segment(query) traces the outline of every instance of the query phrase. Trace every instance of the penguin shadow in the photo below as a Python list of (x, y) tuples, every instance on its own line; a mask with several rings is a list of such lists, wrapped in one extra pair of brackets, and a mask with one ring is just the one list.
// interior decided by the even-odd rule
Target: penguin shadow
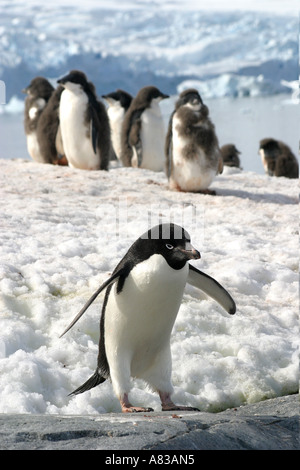
[(250, 200), (259, 203), (263, 202), (266, 203), (282, 205), (291, 204), (298, 204), (298, 199), (295, 197), (291, 197), (283, 194), (273, 193), (252, 193), (248, 191), (237, 189), (238, 190), (232, 189), (216, 189), (216, 196), (222, 196), (226, 197), (231, 196)]
[(145, 183), (149, 185), (154, 185), (158, 186), (166, 191), (179, 192), (187, 194), (200, 195), (209, 195), (215, 197), (222, 196), (226, 197), (231, 196), (254, 201), (258, 203), (265, 202), (269, 203), (282, 205), (289, 204), (298, 204), (298, 199), (295, 197), (291, 197), (286, 195), (275, 193), (252, 193), (248, 191), (237, 189), (209, 189), (206, 191), (193, 192), (177, 190), (170, 190), (168, 183), (158, 182), (149, 178)]
[(146, 184), (150, 185), (154, 185), (158, 186), (163, 189), (163, 190), (172, 192), (173, 193), (177, 193), (175, 192), (186, 194), (198, 194), (216, 196), (217, 192), (214, 190), (209, 189), (196, 191), (186, 191), (182, 190), (179, 188), (173, 189), (175, 188), (170, 189), (169, 184), (168, 182), (158, 182), (149, 178), (148, 180), (147, 178)]

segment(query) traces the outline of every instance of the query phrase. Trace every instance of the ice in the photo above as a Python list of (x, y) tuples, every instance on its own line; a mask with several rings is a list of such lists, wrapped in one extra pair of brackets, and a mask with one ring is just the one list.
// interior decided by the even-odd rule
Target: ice
[[(0, 413), (95, 414), (121, 410), (109, 382), (79, 396), (67, 397), (69, 393), (86, 380), (96, 367), (102, 294), (73, 328), (63, 338), (58, 337), (90, 296), (109, 275), (135, 239), (160, 220), (173, 220), (184, 225), (191, 235), (193, 245), (199, 249), (202, 257), (194, 264), (224, 285), (237, 302), (237, 313), (231, 317), (215, 302), (193, 287), (187, 287), (172, 335), (174, 401), (198, 407), (202, 410), (215, 411), (290, 393), (298, 390), (298, 230), (298, 181), (281, 178), (272, 178), (252, 172), (226, 173), (217, 177), (212, 186), (218, 193), (216, 197), (168, 191), (164, 174), (113, 165), (109, 172), (89, 172), (19, 160), (1, 160), (1, 258), (0, 281), (1, 296), (0, 361)], [(158, 397), (146, 389), (142, 381), (135, 380), (131, 396), (133, 402), (160, 409)]]
[(6, 102), (4, 101), (5, 106), (0, 106), (0, 114), (4, 113), (11, 114), (19, 114), (24, 112), (24, 100), (19, 99), (18, 97), (14, 95), (11, 98), (7, 104), (5, 104)]
[[(0, 47), (1, 59), (0, 78), (7, 84), (7, 102), (14, 96), (20, 97), (21, 90), (35, 75), (42, 75), (54, 80), (75, 66), (84, 70), (102, 94), (120, 87), (135, 95), (142, 86), (153, 84), (166, 89), (167, 94), (175, 94), (186, 80), (198, 80), (208, 88), (209, 96), (215, 97), (251, 93), (251, 86), (255, 87), (255, 94), (271, 94), (288, 91), (280, 80), (292, 81), (298, 79), (298, 16), (299, 6), (294, 1), (282, 3), (269, 1), (259, 2), (209, 2), (209, 7), (202, 2), (157, 2), (92, 2), (76, 3), (66, 0), (49, 4), (35, 0), (21, 4), (17, 0), (5, 1), (1, 5), (2, 13), (0, 23)], [(234, 81), (233, 85), (218, 83), (224, 76)]]

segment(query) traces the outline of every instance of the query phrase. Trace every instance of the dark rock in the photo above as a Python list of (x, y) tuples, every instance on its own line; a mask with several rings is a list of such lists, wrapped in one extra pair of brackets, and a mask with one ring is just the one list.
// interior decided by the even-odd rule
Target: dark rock
[(96, 416), (35, 415), (25, 414), (16, 415), (4, 414), (0, 415), (0, 450), (105, 450), (109, 451), (136, 450), (159, 450), (163, 451), (186, 450), (299, 450), (299, 395), (292, 395), (268, 400), (259, 403), (247, 405), (217, 413), (195, 412), (171, 412), (128, 414), (103, 414)]

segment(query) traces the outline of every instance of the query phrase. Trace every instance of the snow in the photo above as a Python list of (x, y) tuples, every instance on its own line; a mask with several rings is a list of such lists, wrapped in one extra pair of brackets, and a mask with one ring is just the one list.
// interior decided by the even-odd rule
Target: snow
[[(198, 407), (205, 411), (216, 411), (277, 396), (296, 392), (298, 388), (298, 354), (299, 338), (298, 315), (298, 181), (284, 178), (273, 178), (255, 173), (228, 169), (216, 178), (211, 187), (216, 190), (217, 196), (172, 192), (167, 187), (165, 175), (145, 170), (119, 167), (114, 162), (109, 172), (93, 172), (40, 164), (24, 160), (7, 160), (1, 159), (0, 286), (1, 291), (0, 344), (0, 413), (92, 414), (121, 411), (109, 381), (81, 395), (68, 397), (69, 393), (84, 382), (94, 371), (97, 358), (100, 314), (103, 298), (102, 293), (76, 325), (63, 338), (58, 337), (91, 295), (109, 275), (134, 240), (151, 226), (159, 222), (172, 220), (182, 225), (190, 232), (193, 245), (201, 251), (201, 259), (192, 264), (217, 279), (231, 294), (237, 303), (237, 313), (231, 317), (215, 302), (193, 287), (187, 286), (172, 336), (174, 401)], [(132, 402), (160, 409), (158, 397), (147, 389), (141, 381), (135, 380), (131, 394)]]

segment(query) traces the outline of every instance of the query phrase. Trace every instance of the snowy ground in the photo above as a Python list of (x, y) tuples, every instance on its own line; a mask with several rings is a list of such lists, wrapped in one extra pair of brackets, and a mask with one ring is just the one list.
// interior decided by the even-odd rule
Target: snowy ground
[[(73, 329), (63, 337), (59, 336), (97, 287), (107, 278), (133, 241), (151, 225), (170, 219), (185, 226), (202, 256), (194, 265), (214, 277), (228, 289), (237, 303), (237, 314), (231, 317), (217, 304), (192, 287), (187, 288), (172, 335), (174, 402), (195, 406), (207, 411), (216, 411), (277, 396), (296, 392), (298, 388), (298, 264), (298, 181), (259, 175), (253, 172), (225, 173), (217, 177), (211, 187), (216, 190), (218, 196), (171, 192), (167, 188), (164, 174), (129, 168), (113, 168), (108, 172), (90, 172), (37, 164), (30, 161), (0, 159), (0, 186), (1, 201), (0, 246), (1, 253), (0, 276), (1, 301), (0, 332), (0, 413), (86, 414), (120, 411), (118, 400), (114, 396), (109, 381), (82, 395), (71, 397), (66, 396), (94, 372), (97, 357), (99, 318), (103, 295), (98, 298)], [(160, 409), (158, 397), (144, 388), (142, 381), (135, 381), (131, 397), (134, 403)]]

